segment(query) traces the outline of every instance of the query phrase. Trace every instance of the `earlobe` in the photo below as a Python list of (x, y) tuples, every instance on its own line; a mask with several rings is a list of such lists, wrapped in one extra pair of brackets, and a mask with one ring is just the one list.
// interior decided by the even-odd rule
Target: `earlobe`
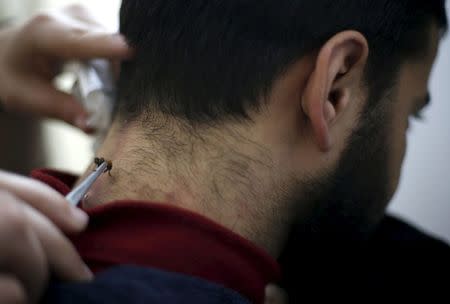
[(311, 126), (316, 143), (323, 152), (328, 152), (333, 146), (333, 141), (330, 130), (334, 122), (345, 109), (349, 106), (352, 97), (351, 91), (363, 76), (368, 54), (368, 45), (366, 39), (360, 33), (353, 31), (346, 31), (336, 35), (325, 44), (320, 51), (317, 57), (315, 67), (308, 80), (304, 91), (301, 103), (303, 111), (308, 118)]

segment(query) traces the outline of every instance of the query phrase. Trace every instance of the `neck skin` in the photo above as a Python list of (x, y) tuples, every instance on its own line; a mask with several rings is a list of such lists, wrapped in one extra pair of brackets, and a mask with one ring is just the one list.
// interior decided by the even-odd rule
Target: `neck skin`
[[(286, 209), (282, 204), (289, 202), (285, 185), (275, 185), (276, 176), (270, 151), (248, 139), (246, 128), (232, 127), (228, 129), (221, 126), (220, 131), (211, 127), (200, 132), (166, 119), (157, 126), (152, 122), (153, 127), (144, 125), (141, 121), (132, 123), (116, 121), (96, 156), (113, 161), (111, 176), (104, 174), (95, 184), (84, 200), (84, 207), (90, 208), (103, 203), (121, 200), (134, 200), (155, 202), (168, 204), (193, 211), (213, 220), (261, 247), (274, 257), (278, 257), (286, 236), (291, 212), (282, 213), (278, 210)], [(92, 171), (92, 166), (84, 173), (83, 178)]]

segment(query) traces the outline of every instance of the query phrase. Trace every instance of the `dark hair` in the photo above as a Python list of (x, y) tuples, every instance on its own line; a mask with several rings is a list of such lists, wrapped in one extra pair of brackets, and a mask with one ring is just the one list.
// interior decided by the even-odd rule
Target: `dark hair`
[(350, 29), (359, 31), (367, 38), (370, 48), (367, 76), (370, 92), (375, 93), (385, 90), (404, 61), (423, 55), (429, 48), (429, 25), (435, 20), (442, 29), (448, 27), (444, 0), (239, 0), (122, 0), (120, 30), (136, 50), (136, 58), (123, 64), (119, 85), (119, 100), (117, 110), (122, 117), (131, 118), (147, 112), (159, 111), (186, 119), (191, 122), (200, 122), (246, 117), (249, 109), (257, 109), (262, 99), (270, 90), (274, 81), (296, 60), (320, 48), (326, 41), (339, 32)]

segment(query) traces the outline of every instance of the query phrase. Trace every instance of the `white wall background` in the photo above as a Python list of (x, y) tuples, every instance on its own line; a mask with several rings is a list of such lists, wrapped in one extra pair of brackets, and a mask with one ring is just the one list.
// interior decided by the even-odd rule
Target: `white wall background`
[[(431, 82), (431, 89), (433, 100), (432, 105), (427, 113), (426, 123), (415, 123), (409, 137), (409, 145), (400, 188), (390, 208), (391, 213), (399, 215), (422, 228), (426, 231), (450, 242), (450, 38), (443, 42)], [(90, 147), (91, 140), (79, 132), (60, 123), (50, 122), (44, 126), (50, 158), (49, 166), (76, 172), (82, 171), (90, 161), (92, 156)], [(59, 6), (70, 3), (82, 3), (93, 10), (98, 17), (111, 28), (117, 28), (117, 11), (121, 0), (80, 0), (76, 1), (64, 0), (0, 0), (0, 17), (11, 15), (19, 15), (24, 16), (40, 7), (50, 7)], [(448, 3), (448, 13), (450, 16), (450, 3)]]
[[(432, 103), (426, 114), (426, 121), (422, 123), (414, 123), (413, 130), (409, 136), (408, 151), (403, 172), (403, 178), (398, 193), (390, 208), (391, 213), (400, 215), (425, 229), (450, 242), (450, 36), (443, 41), (431, 80), (430, 89), (432, 96)], [(450, 4), (447, 0), (447, 12), (450, 17)]]

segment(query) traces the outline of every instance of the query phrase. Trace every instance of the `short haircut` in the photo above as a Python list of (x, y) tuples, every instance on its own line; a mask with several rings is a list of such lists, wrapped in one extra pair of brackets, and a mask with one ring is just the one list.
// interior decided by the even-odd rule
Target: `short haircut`
[(117, 111), (122, 118), (134, 118), (146, 113), (158, 111), (193, 122), (208, 122), (232, 118), (247, 118), (250, 109), (257, 110), (262, 100), (270, 91), (275, 80), (295, 62), (304, 56), (318, 50), (334, 35), (345, 30), (355, 30), (361, 32), (368, 40), (370, 51), (366, 79), (370, 93), (379, 94), (390, 86), (402, 63), (423, 56), (430, 47), (430, 26), (434, 21), (443, 29), (447, 29), (447, 19), (444, 0), (189, 0), (123, 0), (120, 15), (120, 29), (136, 52), (135, 58), (123, 64), (118, 86), (119, 92)]

